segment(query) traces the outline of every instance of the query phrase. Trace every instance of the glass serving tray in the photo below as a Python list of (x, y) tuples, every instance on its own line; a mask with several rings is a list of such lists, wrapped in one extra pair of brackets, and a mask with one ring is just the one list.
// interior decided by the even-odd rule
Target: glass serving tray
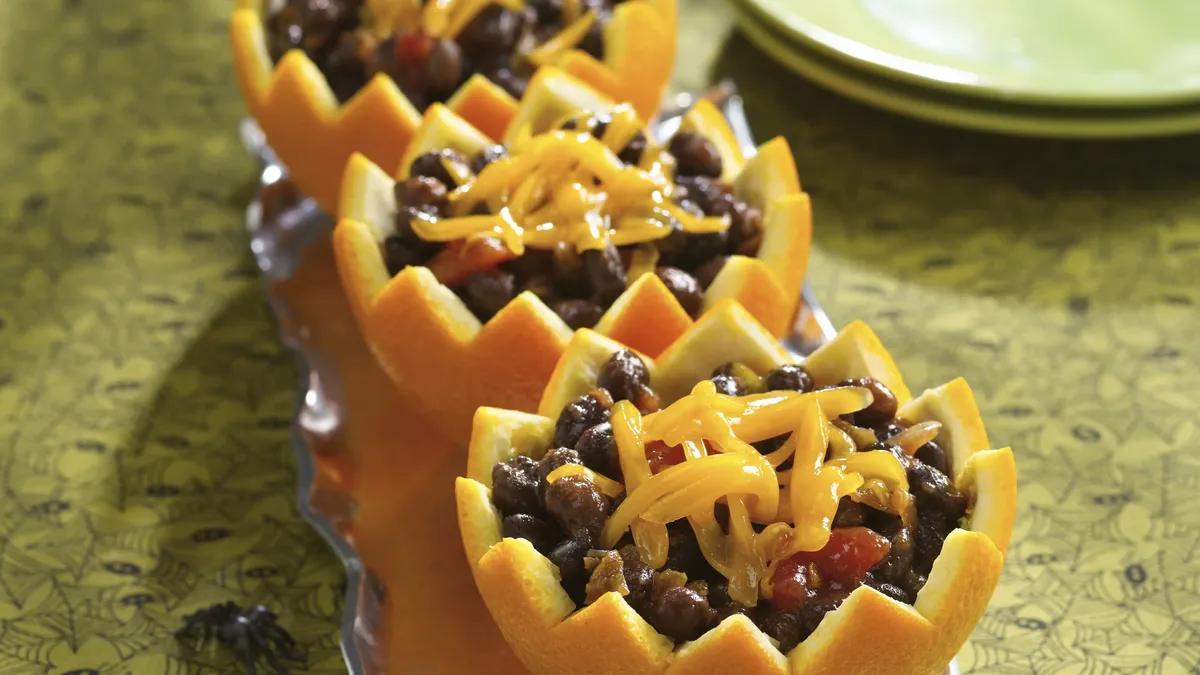
[[(481, 672), (527, 675), (497, 632), (475, 590), (456, 529), (453, 479), (462, 472), (463, 449), (440, 437), (413, 409), (377, 366), (361, 336), (340, 287), (329, 238), (333, 223), (312, 201), (295, 190), (252, 119), (241, 126), (243, 144), (264, 163), (259, 188), (245, 215), (252, 249), (263, 275), (267, 297), (279, 322), (281, 339), (296, 354), (300, 373), (293, 430), (299, 509), (308, 522), (326, 539), (345, 565), (348, 583), (340, 632), (343, 652), (350, 675)], [(808, 354), (833, 336), (834, 328), (806, 285), (803, 305), (786, 346), (797, 354)], [(731, 84), (723, 83), (703, 95), (718, 104), (745, 150), (752, 152), (755, 146), (739, 99)], [(684, 94), (675, 98), (654, 129), (655, 137), (669, 137), (696, 97)], [(946, 673), (958, 675), (953, 663)]]

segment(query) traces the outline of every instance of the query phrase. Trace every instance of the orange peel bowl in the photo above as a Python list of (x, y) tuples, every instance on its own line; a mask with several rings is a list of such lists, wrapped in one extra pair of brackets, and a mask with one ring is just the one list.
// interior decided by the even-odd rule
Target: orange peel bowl
[[(476, 407), (487, 405), (532, 412), (572, 334), (566, 323), (531, 292), (522, 293), (483, 325), (426, 267), (410, 267), (389, 278), (380, 245), (393, 230), (394, 176), (360, 154), (350, 160), (344, 182), (341, 217), (333, 235), (339, 271), (352, 308), (380, 365), (402, 388), (415, 393), (425, 414), (450, 435), (464, 440)], [(704, 312), (730, 298), (739, 302), (775, 335), (784, 335), (796, 313), (811, 242), (811, 209), (808, 196), (801, 191), (790, 149), (782, 137), (765, 143), (750, 160), (742, 156), (722, 115), (710, 104), (703, 102), (686, 115), (683, 125), (709, 136), (725, 158), (725, 170), (740, 197), (764, 212), (763, 240), (756, 257), (732, 256), (704, 294)], [(692, 326), (692, 319), (657, 275), (646, 274), (631, 282), (594, 327), (596, 331), (654, 357)], [(609, 111), (615, 104), (558, 69), (544, 66), (531, 81), (513, 129), (529, 125), (536, 134), (572, 113)], [(433, 149), (452, 148), (470, 156), (491, 142), (487, 135), (445, 106), (435, 105), (428, 109), (406, 155), (406, 161)]]
[[(341, 180), (347, 163), (354, 153), (361, 153), (394, 175), (421, 122), (421, 114), (387, 75), (379, 74), (342, 106), (316, 65), (302, 50), (291, 50), (275, 65), (269, 56), (261, 0), (238, 0), (230, 24), (234, 67), (243, 98), (274, 152), (302, 192), (314, 198), (326, 213), (337, 214)], [(604, 33), (606, 55), (603, 63), (576, 48), (565, 53), (556, 65), (613, 99), (630, 102), (645, 120), (656, 114), (671, 73), (675, 51), (676, 11), (675, 0), (641, 0), (617, 5)], [(478, 74), (471, 77), (445, 104), (498, 142), (516, 113), (519, 103), (499, 87)]]
[[(475, 417), (466, 477), (455, 482), (460, 531), (476, 584), (497, 625), (522, 662), (536, 675), (621, 673), (628, 674), (783, 674), (933, 675), (945, 669), (980, 620), (998, 581), (1015, 516), (1016, 470), (1011, 449), (991, 449), (970, 389), (961, 378), (912, 399), (889, 355), (866, 325), (855, 321), (809, 359), (807, 365), (818, 386), (850, 377), (875, 377), (890, 387), (901, 403), (898, 416), (913, 421), (940, 421), (943, 425), (938, 440), (952, 457), (956, 485), (973, 499), (964, 523), (950, 534), (913, 606), (902, 604), (865, 585), (855, 589), (838, 609), (826, 615), (813, 634), (786, 654), (746, 617), (733, 615), (696, 640), (678, 646), (655, 630), (616, 592), (578, 610), (559, 584), (558, 568), (523, 539), (501, 539), (501, 516), (490, 500), (491, 467), (519, 453), (539, 458), (553, 438), (554, 417), (565, 403), (593, 388), (598, 367), (622, 345), (586, 329), (576, 333), (547, 388), (539, 415), (482, 407)], [(653, 386), (668, 403), (719, 364), (737, 360), (759, 371), (795, 361), (762, 326), (736, 305), (726, 304), (705, 316), (657, 359), (647, 360)]]

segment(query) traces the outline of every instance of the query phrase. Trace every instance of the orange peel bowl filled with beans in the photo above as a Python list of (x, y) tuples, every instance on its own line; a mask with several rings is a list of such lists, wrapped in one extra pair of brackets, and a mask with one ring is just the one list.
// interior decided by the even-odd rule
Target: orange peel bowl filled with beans
[(1017, 473), (1010, 449), (991, 449), (970, 389), (961, 378), (912, 398), (890, 356), (867, 325), (856, 322), (799, 364), (744, 309), (729, 301), (704, 316), (656, 359), (640, 354), (592, 331), (579, 330), (562, 357), (536, 414), (481, 407), (475, 418), (466, 476), (455, 483), (460, 531), (478, 589), (506, 640), (534, 675), (624, 673), (934, 675), (946, 667), (979, 621), (998, 581), (1014, 519)]
[(422, 112), (438, 102), (445, 105), (497, 141), (513, 118), (531, 77), (541, 66), (554, 65), (614, 99), (629, 101), (645, 120), (656, 113), (670, 75), (675, 52), (676, 0), (319, 0), (238, 0), (231, 23), (234, 64), (242, 95), (270, 145), (300, 190), (313, 197), (328, 214), (337, 213), (340, 180), (350, 155), (358, 151), (393, 174), (420, 125)]
[(790, 149), (782, 138), (765, 143), (751, 159), (742, 157), (722, 116), (705, 101), (688, 114), (675, 136), (661, 146), (649, 140), (634, 108), (604, 100), (565, 73), (549, 66), (538, 71), (502, 145), (442, 105), (431, 106), (395, 177), (360, 155), (351, 159), (345, 179), (341, 217), (333, 236), (340, 276), (367, 340), (384, 369), (442, 429), (465, 440), (475, 410), (480, 404), (533, 412), (573, 330), (587, 327), (654, 357), (710, 309), (726, 299), (735, 299), (777, 336), (786, 332), (796, 312), (812, 237), (809, 197), (801, 191)]

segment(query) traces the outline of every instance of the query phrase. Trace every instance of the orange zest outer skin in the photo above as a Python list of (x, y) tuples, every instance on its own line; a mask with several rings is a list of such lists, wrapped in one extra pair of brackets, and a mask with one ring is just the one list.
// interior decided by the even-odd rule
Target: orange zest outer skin
[[(274, 65), (268, 54), (260, 0), (238, 0), (229, 25), (235, 72), (246, 106), (263, 131), (268, 142), (301, 191), (313, 197), (327, 213), (338, 214), (342, 173), (353, 152), (360, 152), (395, 176), (406, 148), (420, 124), (421, 116), (390, 78), (379, 74), (349, 101), (341, 106), (318, 68), (303, 52), (295, 49)], [(633, 102), (643, 119), (650, 119), (657, 111), (671, 71), (675, 52), (676, 0), (647, 0), (618, 6), (605, 37), (609, 44), (604, 64), (593, 61), (592, 67), (577, 67), (578, 56), (588, 56), (575, 49), (562, 58), (568, 72), (614, 98)], [(446, 104), (498, 142), (516, 114), (518, 103), (497, 86), (481, 78), (472, 78)]]
[[(409, 271), (390, 279), (384, 266), (378, 232), (390, 227), (390, 218), (370, 195), (389, 195), (392, 190), (392, 173), (358, 154), (349, 162), (344, 180), (341, 218), (333, 235), (340, 275), (364, 334), (385, 371), (406, 391), (412, 393), (432, 420), (449, 435), (461, 441), (476, 406), (491, 405), (526, 411), (536, 411), (540, 394), (570, 335), (570, 330), (540, 299), (519, 299), (481, 328), (452, 293), (423, 285)], [(740, 179), (736, 185), (764, 214), (764, 241), (757, 257), (732, 256), (705, 294), (704, 312), (712, 312), (729, 302), (739, 302), (774, 335), (785, 335), (796, 312), (811, 239), (811, 214), (784, 139), (767, 142), (756, 156), (746, 163), (736, 149), (730, 166), (742, 167), (758, 180)], [(654, 274), (646, 274), (632, 282), (596, 325), (595, 330), (652, 357), (662, 353), (695, 323), (665, 286)], [(428, 124), (447, 129), (471, 128), (451, 111), (434, 106), (425, 114), (426, 126), (415, 135), (414, 149), (429, 143)], [(732, 133), (714, 109), (701, 102), (687, 120), (719, 139), (732, 139)], [(541, 69), (529, 92), (552, 90), (555, 79), (569, 77), (550, 67)], [(527, 107), (517, 113), (537, 120), (537, 111)], [(484, 137), (474, 130), (476, 144)]]
[[(456, 481), (460, 533), (481, 596), (518, 657), (535, 675), (558, 673), (620, 673), (684, 675), (766, 674), (775, 675), (938, 675), (959, 650), (983, 614), (1000, 575), (1016, 502), (1016, 471), (1011, 450), (981, 447), (977, 409), (967, 404), (969, 389), (959, 380), (912, 399), (919, 415), (943, 422), (948, 435), (938, 441), (972, 443), (971, 447), (950, 447), (952, 456), (965, 458), (956, 482), (976, 499), (964, 526), (950, 534), (914, 606), (903, 605), (867, 587), (857, 588), (839, 609), (827, 615), (812, 635), (785, 655), (749, 620), (733, 615), (698, 639), (675, 647), (645, 622), (619, 595), (611, 592), (592, 605), (577, 609), (559, 586), (554, 567), (525, 540), (500, 539), (500, 515), (490, 501), (490, 470), (494, 463), (516, 454), (540, 455), (544, 448), (522, 440), (551, 434), (553, 418), (488, 408), (479, 410), (470, 444), (467, 475)], [(707, 317), (668, 350), (693, 355), (702, 362), (720, 359), (710, 346), (724, 343), (728, 353), (755, 363), (785, 363), (787, 356), (767, 343), (770, 334), (733, 305), (723, 305), (718, 316)], [(587, 379), (619, 345), (589, 330), (575, 334), (542, 400), (543, 411), (553, 411), (588, 387)], [(829, 377), (864, 376), (863, 364), (892, 363), (877, 341), (860, 339), (849, 343), (856, 349), (879, 349), (879, 353), (841, 356), (847, 370), (838, 373), (836, 363), (826, 363)], [(687, 366), (683, 360), (647, 360), (653, 378), (678, 379)]]

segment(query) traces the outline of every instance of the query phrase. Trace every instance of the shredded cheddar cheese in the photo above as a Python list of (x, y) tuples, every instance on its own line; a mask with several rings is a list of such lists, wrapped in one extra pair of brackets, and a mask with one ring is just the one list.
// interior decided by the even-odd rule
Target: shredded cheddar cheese
[[(624, 104), (615, 109), (600, 139), (595, 138), (587, 129), (557, 130), (533, 136), (526, 134), (513, 143), (508, 156), (492, 162), (472, 179), (467, 176), (450, 196), (452, 217), (436, 221), (416, 221), (413, 228), (422, 239), (441, 242), (477, 236), (501, 238), (514, 254), (521, 254), (526, 246), (547, 250), (564, 241), (580, 251), (649, 242), (668, 236), (677, 222), (688, 233), (720, 232), (730, 225), (726, 217), (696, 217), (671, 201), (674, 188), (670, 155), (659, 149), (647, 148), (638, 166), (628, 166), (616, 156), (642, 130), (633, 107)], [(476, 216), (479, 205), (485, 205), (490, 214)]]
[[(702, 553), (711, 566), (728, 579), (731, 599), (752, 607), (760, 596), (770, 598), (769, 578), (777, 563), (801, 551), (818, 551), (828, 543), (840, 499), (846, 497), (874, 504), (907, 517), (911, 504), (905, 471), (896, 456), (888, 452), (857, 452), (853, 437), (830, 420), (861, 409), (872, 402), (868, 389), (841, 387), (806, 393), (781, 392), (735, 397), (718, 394), (712, 382), (705, 380), (665, 410), (643, 416), (628, 400), (615, 403), (610, 418), (624, 480), (625, 499), (605, 523), (598, 545), (611, 549), (630, 530), (640, 557), (657, 570), (665, 564), (668, 542), (666, 524), (686, 518), (693, 528)], [(682, 447), (684, 460), (654, 474), (646, 454), (646, 445), (655, 442)], [(589, 477), (603, 494), (620, 494), (621, 484), (580, 466), (568, 465), (555, 470), (549, 480), (572, 474)], [(763, 456), (751, 444), (789, 433), (780, 449)], [(717, 523), (713, 507), (722, 500), (730, 510), (727, 531)], [(776, 469), (790, 459), (793, 467), (784, 473)], [(755, 532), (754, 523), (768, 523), (761, 532)]]

